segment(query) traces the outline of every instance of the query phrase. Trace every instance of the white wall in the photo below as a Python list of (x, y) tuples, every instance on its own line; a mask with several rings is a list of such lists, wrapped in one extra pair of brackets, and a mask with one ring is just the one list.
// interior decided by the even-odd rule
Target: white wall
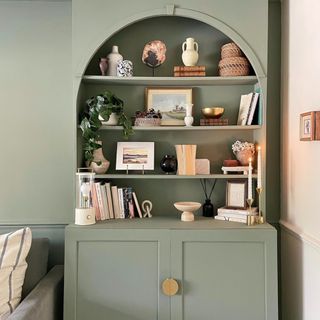
[(299, 138), (299, 115), (304, 112), (315, 110), (320, 110), (320, 33), (320, 21), (319, 17), (320, 7), (320, 0), (283, 0), (282, 9), (282, 186), (281, 224), (283, 228), (282, 237), (282, 273), (283, 319), (294, 320), (318, 320), (320, 316), (320, 227), (320, 195), (319, 191), (320, 171), (320, 142), (302, 142)]
[(71, 47), (72, 43), (71, 26), (71, 2), (11, 1), (0, 1), (0, 106), (1, 110), (0, 133), (0, 175), (1, 179), (0, 190), (0, 224), (65, 223), (73, 220), (73, 199), (74, 147), (73, 139), (74, 135), (72, 101), (72, 66)]

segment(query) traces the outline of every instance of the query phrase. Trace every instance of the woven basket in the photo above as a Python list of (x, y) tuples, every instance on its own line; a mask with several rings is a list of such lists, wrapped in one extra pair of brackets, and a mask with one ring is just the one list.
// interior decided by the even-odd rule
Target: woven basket
[(229, 58), (234, 57), (240, 57), (244, 56), (244, 55), (240, 48), (233, 42), (225, 44), (221, 48), (221, 59)]
[(220, 76), (245, 76), (249, 75), (250, 69), (250, 65), (248, 61), (245, 57), (231, 57), (233, 58), (228, 58), (220, 60), (218, 67)]
[(161, 119), (159, 118), (136, 118), (135, 121), (134, 125), (136, 126), (145, 127), (149, 127), (160, 126), (161, 124)]

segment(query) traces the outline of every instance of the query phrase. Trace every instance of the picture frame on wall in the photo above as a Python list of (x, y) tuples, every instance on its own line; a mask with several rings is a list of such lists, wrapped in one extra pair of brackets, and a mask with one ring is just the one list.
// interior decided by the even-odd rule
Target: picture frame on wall
[(186, 104), (192, 104), (193, 98), (192, 92), (192, 88), (177, 88), (149, 87), (145, 89), (145, 102), (147, 110), (153, 109), (156, 111), (160, 111), (162, 115), (161, 125), (166, 126), (185, 126), (184, 119), (186, 115)]
[(226, 185), (226, 207), (232, 209), (246, 209), (247, 207), (247, 202), (246, 202), (248, 191), (248, 180), (246, 179), (239, 179), (235, 180), (227, 180)]
[(117, 145), (116, 166), (116, 170), (154, 170), (154, 142), (118, 142)]
[(309, 111), (311, 112), (307, 112), (300, 114), (300, 141), (307, 141), (320, 140), (320, 112), (318, 111)]

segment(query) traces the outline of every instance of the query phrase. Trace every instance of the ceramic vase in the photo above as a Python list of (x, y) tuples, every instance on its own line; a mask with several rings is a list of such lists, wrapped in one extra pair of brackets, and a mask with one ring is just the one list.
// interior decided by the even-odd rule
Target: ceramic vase
[(117, 76), (120, 77), (132, 77), (133, 75), (133, 63), (129, 60), (122, 60), (124, 61), (120, 61), (117, 66)]
[[(93, 155), (93, 160), (89, 166), (94, 172), (98, 174), (102, 174), (106, 173), (110, 165), (110, 163), (104, 156), (102, 150), (102, 148), (97, 148), (99, 149), (94, 150)], [(102, 144), (102, 142), (101, 141), (97, 141), (97, 143)]]
[(104, 124), (110, 126), (116, 126), (118, 124), (119, 116), (115, 113), (111, 113), (109, 117), (109, 120), (103, 123)]
[(253, 160), (253, 152), (250, 150), (242, 150), (234, 153), (237, 159), (243, 167), (244, 166), (248, 166), (249, 164), (249, 159), (252, 158)]
[(107, 72), (107, 76), (117, 76), (117, 67), (119, 62), (123, 61), (123, 58), (121, 54), (119, 53), (118, 46), (113, 46), (112, 48), (112, 52), (108, 54), (107, 58), (108, 64)]
[(160, 163), (160, 168), (167, 174), (174, 174), (177, 170), (177, 160), (175, 156), (171, 155), (165, 155), (162, 159)]
[(183, 50), (182, 56), (182, 60), (185, 66), (194, 66), (197, 64), (199, 56), (198, 51), (198, 44), (199, 43), (195, 42), (194, 38), (187, 38), (185, 42), (182, 45), (182, 52)]
[(99, 66), (101, 73), (102, 76), (105, 76), (107, 71), (108, 66), (107, 59), (108, 58), (100, 58)]
[(185, 125), (188, 126), (192, 126), (194, 119), (192, 115), (192, 110), (193, 104), (187, 104), (185, 105), (186, 109), (186, 115), (184, 119)]

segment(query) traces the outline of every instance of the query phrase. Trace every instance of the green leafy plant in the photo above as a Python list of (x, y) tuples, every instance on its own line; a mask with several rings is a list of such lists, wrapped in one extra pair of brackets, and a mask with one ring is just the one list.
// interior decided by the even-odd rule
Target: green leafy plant
[(101, 144), (97, 143), (100, 139), (98, 132), (102, 125), (102, 122), (99, 118), (100, 115), (105, 121), (108, 121), (111, 113), (115, 113), (119, 116), (118, 125), (123, 126), (123, 134), (124, 138), (128, 138), (129, 136), (133, 134), (133, 131), (130, 119), (124, 114), (124, 105), (123, 101), (110, 91), (107, 91), (103, 93), (91, 98), (86, 101), (87, 109), (84, 113), (81, 122), (80, 127), (82, 131), (82, 135), (84, 140), (84, 156), (86, 161), (90, 164), (93, 159), (93, 154), (95, 150), (101, 148)]

